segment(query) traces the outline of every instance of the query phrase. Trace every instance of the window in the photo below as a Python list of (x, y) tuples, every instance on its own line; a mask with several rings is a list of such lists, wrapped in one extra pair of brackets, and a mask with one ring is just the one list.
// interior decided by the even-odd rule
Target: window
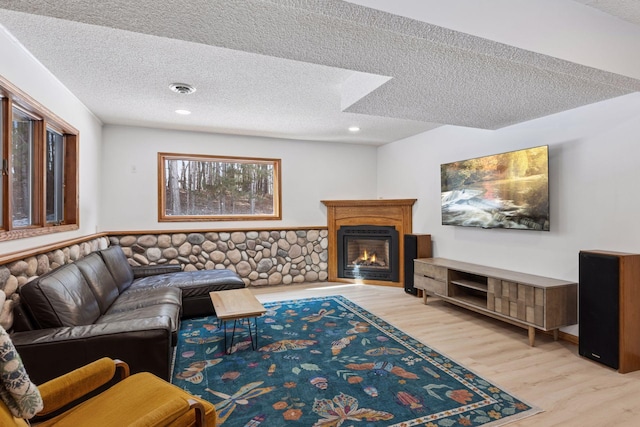
[(47, 128), (46, 161), (46, 176), (45, 184), (46, 204), (46, 223), (61, 224), (64, 220), (63, 204), (64, 198), (63, 190), (64, 188), (64, 176), (63, 174), (64, 160), (63, 156), (64, 152), (64, 137), (62, 134)]
[(281, 219), (280, 186), (280, 159), (265, 159), (158, 153), (159, 181), (159, 221), (204, 221), (227, 220), (274, 220)]
[(34, 168), (35, 120), (25, 113), (14, 107), (12, 127), (10, 168), (12, 203), (12, 222), (13, 228), (24, 227), (32, 225), (34, 220), (34, 211), (33, 194), (35, 166)]
[(78, 180), (77, 171), (78, 131), (57, 117), (37, 102), (8, 82), (0, 78), (0, 153), (2, 157), (2, 184), (0, 188), (0, 240), (7, 240), (30, 237), (61, 231), (78, 229)]

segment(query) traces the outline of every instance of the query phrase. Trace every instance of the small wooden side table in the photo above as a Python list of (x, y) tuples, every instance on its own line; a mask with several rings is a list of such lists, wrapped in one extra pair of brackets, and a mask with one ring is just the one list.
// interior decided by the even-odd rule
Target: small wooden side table
[[(233, 344), (237, 320), (247, 319), (250, 337), (253, 351), (257, 348), (258, 335), (257, 330), (257, 318), (266, 312), (265, 308), (255, 297), (248, 288), (210, 292), (210, 297), (214, 307), (218, 319), (223, 322), (224, 328), (224, 340), (225, 352), (229, 355)], [(227, 321), (234, 320), (234, 325), (229, 346), (227, 346)], [(251, 318), (255, 318), (254, 332), (251, 331)]]

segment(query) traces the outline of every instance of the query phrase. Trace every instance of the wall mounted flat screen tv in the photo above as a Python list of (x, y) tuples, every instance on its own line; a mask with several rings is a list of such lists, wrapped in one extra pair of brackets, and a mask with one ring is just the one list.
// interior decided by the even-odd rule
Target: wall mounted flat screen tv
[(549, 231), (548, 145), (444, 164), (441, 165), (441, 200), (442, 224), (486, 228), (502, 228)]

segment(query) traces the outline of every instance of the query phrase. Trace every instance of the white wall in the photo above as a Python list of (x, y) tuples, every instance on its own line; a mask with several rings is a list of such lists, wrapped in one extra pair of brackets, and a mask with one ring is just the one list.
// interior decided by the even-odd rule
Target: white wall
[[(376, 170), (377, 154), (376, 147), (359, 145), (301, 141), (154, 129), (148, 128), (106, 125), (103, 129), (103, 146), (101, 164), (104, 175), (101, 196), (101, 231), (204, 229), (253, 228), (268, 228), (310, 226), (326, 226), (326, 209), (320, 200), (376, 198)], [(157, 152), (275, 158), (282, 159), (282, 221), (241, 221), (174, 223), (158, 223)]]
[[(378, 154), (378, 195), (385, 197), (398, 196), (419, 199), (414, 207), (413, 232), (432, 234), (434, 256), (443, 257), (573, 281), (578, 281), (578, 251), (596, 249), (640, 253), (640, 193), (638, 189), (640, 179), (640, 93), (633, 94), (494, 131), (446, 126), (380, 147)], [(550, 232), (467, 228), (441, 225), (439, 166), (443, 163), (540, 145), (550, 145)]]
[(65, 87), (12, 37), (1, 25), (0, 27), (0, 62), (0, 75), (71, 125), (79, 130), (80, 180), (80, 229), (72, 232), (56, 233), (39, 237), (0, 242), (0, 253), (4, 254), (92, 234), (97, 231), (99, 217), (98, 206), (100, 173), (98, 156), (101, 142), (101, 122)]

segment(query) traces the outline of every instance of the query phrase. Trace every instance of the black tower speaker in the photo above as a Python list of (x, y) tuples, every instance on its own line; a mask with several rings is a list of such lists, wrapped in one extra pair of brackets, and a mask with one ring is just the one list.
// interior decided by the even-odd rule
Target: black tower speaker
[(580, 252), (579, 257), (579, 355), (586, 357), (604, 364), (615, 369), (619, 368), (619, 306), (620, 284), (620, 259), (616, 256), (591, 252)]
[(418, 289), (414, 288), (414, 265), (413, 260), (417, 258), (431, 258), (431, 236), (424, 234), (406, 234), (404, 237), (404, 286), (405, 292), (414, 295), (418, 295)]

